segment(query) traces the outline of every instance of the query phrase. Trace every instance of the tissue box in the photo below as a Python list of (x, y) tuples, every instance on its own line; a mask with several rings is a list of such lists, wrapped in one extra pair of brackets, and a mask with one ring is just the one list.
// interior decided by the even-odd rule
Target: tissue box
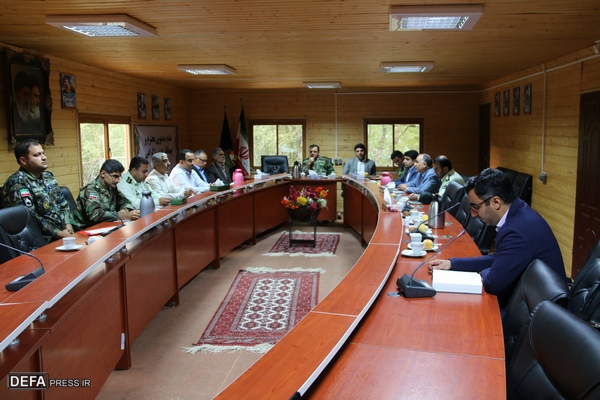
[(187, 198), (172, 198), (170, 201), (170, 205), (181, 205), (187, 203)]
[(269, 177), (271, 175), (267, 173), (263, 173), (259, 174), (257, 173), (254, 177), (255, 181), (257, 179), (261, 180), (259, 179), (264, 179)]
[(433, 270), (432, 285), (434, 289), (439, 292), (449, 292), (475, 294), (482, 294), (482, 284), (481, 277), (478, 273), (474, 272), (443, 270)]
[(210, 187), (210, 191), (223, 191), (228, 190), (230, 189), (230, 185), (226, 185), (228, 184), (224, 185), (211, 185)]

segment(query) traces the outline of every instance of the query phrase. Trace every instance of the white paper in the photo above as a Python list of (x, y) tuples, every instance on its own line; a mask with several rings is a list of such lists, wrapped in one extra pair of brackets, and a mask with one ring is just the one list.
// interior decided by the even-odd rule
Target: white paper
[(478, 273), (474, 272), (443, 270), (438, 270), (434, 269), (433, 272), (432, 284), (433, 288), (440, 292), (468, 293), (471, 294), (482, 294), (482, 284), (481, 277)]

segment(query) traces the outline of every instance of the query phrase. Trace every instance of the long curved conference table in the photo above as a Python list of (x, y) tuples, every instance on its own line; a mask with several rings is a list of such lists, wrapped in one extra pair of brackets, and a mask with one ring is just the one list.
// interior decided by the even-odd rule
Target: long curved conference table
[[(408, 243), (399, 214), (382, 209), (382, 197), (376, 184), (346, 176), (337, 180), (290, 180), (288, 175), (246, 182), (243, 186), (223, 192), (210, 192), (194, 196), (184, 205), (166, 207), (127, 225), (77, 252), (57, 252), (55, 242), (33, 252), (43, 263), (46, 273), (18, 292), (6, 292), (5, 283), (40, 266), (34, 259), (22, 255), (0, 267), (0, 398), (93, 399), (114, 368), (125, 369), (132, 365), (130, 346), (165, 304), (179, 304), (179, 289), (206, 267), (219, 268), (219, 258), (242, 243), (255, 243), (259, 235), (288, 221), (286, 210), (278, 205), (291, 184), (321, 186), (330, 191), (329, 208), (318, 219), (333, 220), (336, 216), (336, 188), (340, 181), (344, 191), (344, 225), (356, 231), (367, 248), (346, 277), (282, 340), (216, 397), (220, 399), (357, 398), (397, 399), (402, 398), (436, 399), (441, 398), (505, 398), (505, 368), (501, 321), (496, 296), (441, 293), (432, 298), (414, 299), (387, 295), (396, 292), (396, 278), (411, 272), (424, 260), (400, 256)], [(57, 381), (46, 391), (7, 389), (9, 374), (16, 372), (40, 372)], [(434, 256), (443, 258), (479, 255), (478, 249), (466, 234)], [(446, 244), (462, 230), (461, 225), (447, 215), (447, 227), (435, 231), (436, 243)], [(415, 278), (432, 281), (425, 267), (416, 272)], [(77, 234), (77, 244), (84, 244), (88, 237)], [(196, 237), (204, 237), (202, 247), (197, 246)]]

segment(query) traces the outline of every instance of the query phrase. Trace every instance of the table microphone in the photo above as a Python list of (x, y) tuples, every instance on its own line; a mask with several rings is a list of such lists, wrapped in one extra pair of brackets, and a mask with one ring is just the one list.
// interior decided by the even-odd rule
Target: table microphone
[[(100, 234), (100, 236), (102, 236), (104, 237), (113, 232), (125, 226), (124, 222), (118, 214), (118, 210), (117, 213), (117, 217), (121, 224), (120, 226), (116, 226), (113, 228)], [(102, 205), (99, 203), (90, 199), (87, 199), (87, 200), (96, 205), (102, 209), (103, 209)]]
[(413, 229), (412, 233), (420, 233), (422, 236), (422, 240), (429, 239), (433, 241), (434, 239), (433, 237), (423, 232), (420, 232), (418, 228), (422, 225), (426, 223), (430, 220), (434, 219), (440, 215), (460, 205), (460, 203), (457, 203), (438, 213), (433, 216), (426, 221), (421, 222), (420, 224)]
[(436, 291), (433, 287), (423, 280), (415, 279), (413, 278), (416, 272), (432, 258), (443, 249), (445, 248), (461, 236), (467, 231), (463, 230), (446, 244), (436, 251), (416, 268), (411, 275), (405, 274), (401, 277), (397, 279), (397, 286), (400, 292), (407, 298), (412, 298), (435, 297)]
[(40, 263), (40, 268), (38, 268), (26, 275), (20, 276), (15, 279), (9, 283), (5, 285), (6, 290), (11, 291), (17, 291), (33, 281), (40, 276), (45, 273), (41, 260), (35, 256), (29, 253), (24, 251), (5, 244), (0, 242), (0, 246), (5, 247), (12, 250), (36, 259)]

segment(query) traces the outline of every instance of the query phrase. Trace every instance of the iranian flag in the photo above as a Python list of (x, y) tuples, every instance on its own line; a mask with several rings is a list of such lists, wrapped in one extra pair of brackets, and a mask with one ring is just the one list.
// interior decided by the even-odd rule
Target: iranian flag
[(236, 143), (237, 155), (237, 167), (241, 169), (244, 175), (245, 176), (250, 175), (249, 149), (248, 140), (248, 136), (246, 131), (244, 110), (242, 105), (239, 121)]

